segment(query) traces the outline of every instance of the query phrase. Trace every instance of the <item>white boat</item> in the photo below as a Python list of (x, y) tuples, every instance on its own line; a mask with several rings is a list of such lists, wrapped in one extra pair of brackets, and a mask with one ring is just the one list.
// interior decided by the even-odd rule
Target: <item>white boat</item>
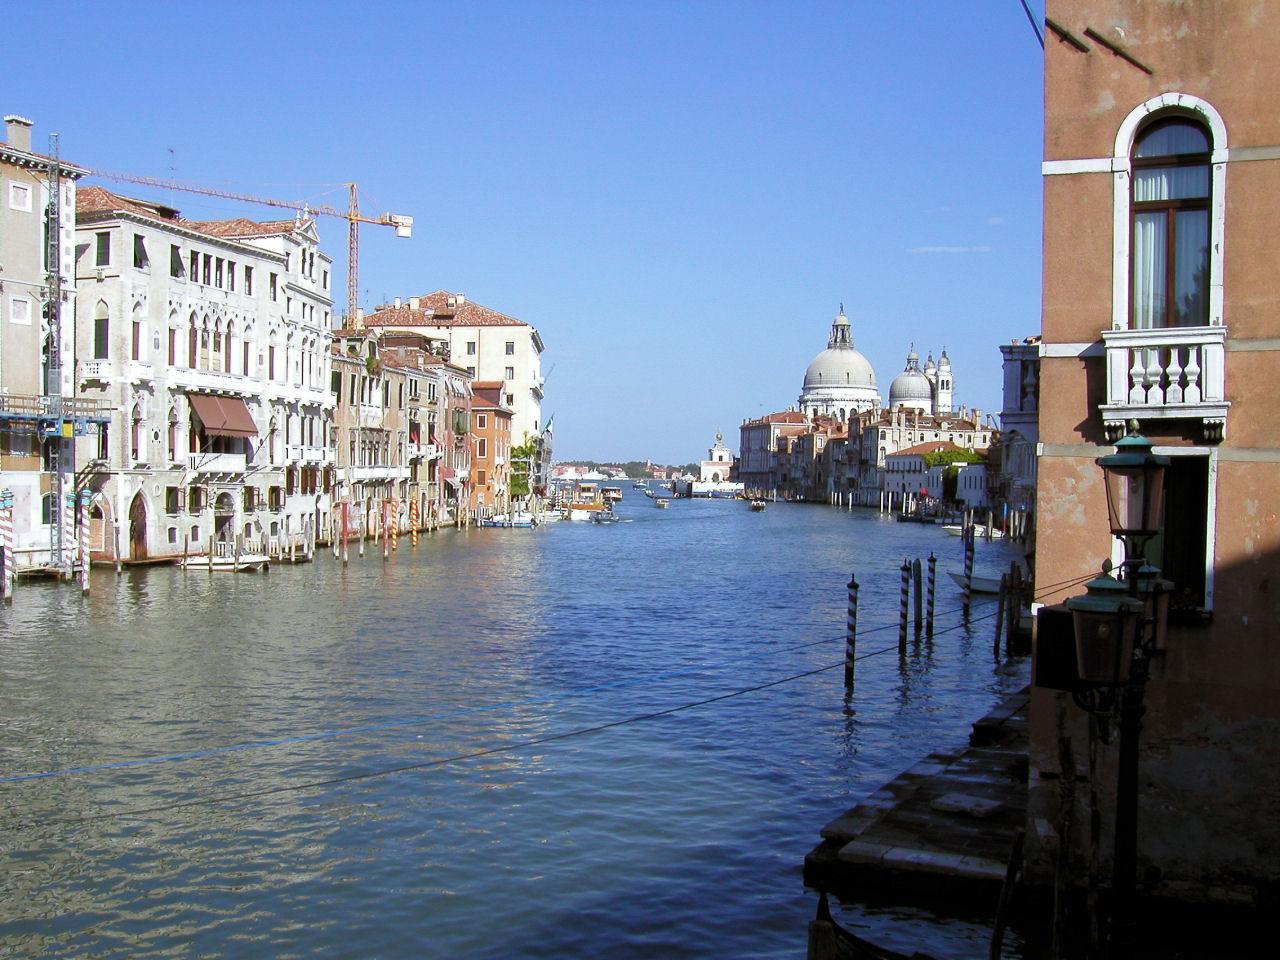
[[(964, 526), (947, 524), (942, 526), (942, 530), (946, 533), (953, 536), (963, 536)], [(978, 539), (987, 539), (987, 528), (984, 526), (974, 525), (974, 536)], [(1004, 532), (993, 527), (990, 532), (990, 539), (1002, 539), (1004, 536)]]
[(501, 514), (479, 521), (479, 526), (506, 528), (532, 528), (537, 521), (533, 515), (529, 513), (518, 512), (511, 515)]
[(262, 554), (242, 554), (238, 556), (213, 556), (212, 559), (207, 555), (189, 555), (180, 564), (183, 568), (198, 571), (205, 570), (211, 572), (255, 572), (269, 570), (270, 558)]
[[(998, 594), (1000, 589), (1000, 579), (973, 575), (970, 580), (972, 593), (991, 594)], [(963, 591), (965, 581), (963, 575), (948, 570), (948, 574)]]
[(632, 490), (647, 490), (647, 485), (644, 481), (638, 480), (632, 483)]
[(570, 520), (581, 521), (592, 521), (592, 514), (604, 510), (606, 504), (596, 483), (581, 481), (577, 486), (572, 500), (568, 505), (568, 516)]
[(655, 507), (665, 509), (669, 507), (669, 503), (670, 501), (666, 498), (655, 498)]
[(605, 486), (601, 488), (602, 499), (607, 503), (611, 504), (619, 502), (623, 499), (623, 489), (619, 486)]
[(754, 512), (763, 512), (767, 506), (765, 500), (755, 499), (750, 502), (750, 510)]
[(610, 509), (596, 510), (590, 514), (590, 518), (591, 522), (599, 524), (619, 522), (617, 517)]

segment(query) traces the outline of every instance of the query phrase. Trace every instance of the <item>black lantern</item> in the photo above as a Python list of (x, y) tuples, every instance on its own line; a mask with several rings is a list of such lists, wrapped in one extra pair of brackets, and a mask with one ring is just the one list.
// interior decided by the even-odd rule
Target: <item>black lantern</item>
[(1159, 533), (1163, 506), (1164, 480), (1170, 458), (1153, 454), (1151, 441), (1133, 431), (1117, 443), (1115, 453), (1097, 459), (1097, 463), (1104, 471), (1109, 522), (1111, 533), (1125, 542), (1126, 562), (1136, 561), (1147, 541)]
[(1117, 687), (1129, 682), (1135, 642), (1144, 608), (1143, 602), (1130, 596), (1125, 585), (1105, 571), (1086, 585), (1087, 595), (1066, 600), (1066, 606), (1072, 615), (1077, 659), (1077, 675), (1082, 687)]

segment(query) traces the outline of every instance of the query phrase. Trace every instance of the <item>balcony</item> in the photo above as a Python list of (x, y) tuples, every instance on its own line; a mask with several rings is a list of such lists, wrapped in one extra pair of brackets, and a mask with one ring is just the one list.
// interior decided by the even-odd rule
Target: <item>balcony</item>
[(409, 442), (408, 445), (408, 455), (411, 460), (432, 460), (439, 456), (439, 450), (436, 445), (430, 443), (426, 444)]
[(80, 377), (82, 381), (93, 380), (107, 382), (111, 379), (111, 365), (109, 360), (101, 359), (80, 361)]
[(1101, 408), (1107, 438), (1115, 440), (1124, 434), (1127, 420), (1192, 419), (1199, 421), (1204, 442), (1221, 442), (1230, 403), (1225, 398), (1225, 326), (1213, 326), (1104, 331), (1102, 335), (1106, 355), (1107, 399)]
[(244, 473), (246, 469), (246, 455), (242, 453), (190, 453), (187, 459), (188, 470), (197, 473)]
[(176, 367), (170, 373), (171, 385), (186, 389), (207, 392), (238, 395), (245, 398), (257, 395), (261, 384), (247, 376), (217, 371)]
[(130, 360), (128, 363), (128, 372), (129, 382), (134, 384), (139, 383), (151, 383), (154, 379), (154, 368), (151, 362), (135, 360)]

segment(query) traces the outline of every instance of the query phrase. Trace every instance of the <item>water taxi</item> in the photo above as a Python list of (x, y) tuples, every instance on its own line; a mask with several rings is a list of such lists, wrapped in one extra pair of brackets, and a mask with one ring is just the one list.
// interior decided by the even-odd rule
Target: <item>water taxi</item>
[(621, 486), (605, 486), (601, 488), (602, 499), (607, 503), (611, 504), (619, 502), (623, 499), (623, 492)]
[(655, 498), (655, 506), (658, 508), (665, 509), (669, 507), (670, 501), (666, 498)]
[(756, 512), (763, 512), (766, 507), (766, 501), (758, 499), (752, 499), (749, 505), (751, 511)]
[(593, 513), (605, 511), (606, 505), (598, 485), (593, 482), (580, 481), (575, 489), (573, 498), (567, 506), (569, 519), (576, 521), (591, 521)]

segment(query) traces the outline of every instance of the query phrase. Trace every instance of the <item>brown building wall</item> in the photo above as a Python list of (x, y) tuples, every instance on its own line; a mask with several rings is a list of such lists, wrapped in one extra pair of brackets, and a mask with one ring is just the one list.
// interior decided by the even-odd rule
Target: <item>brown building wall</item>
[[(1216, 109), (1226, 128), (1225, 196), (1222, 282), (1227, 411), (1224, 440), (1205, 439), (1198, 420), (1142, 420), (1141, 431), (1156, 443), (1209, 459), (1208, 526), (1212, 612), (1203, 622), (1171, 626), (1166, 652), (1154, 660), (1141, 742), (1139, 835), (1140, 877), (1146, 864), (1160, 868), (1150, 892), (1199, 899), (1257, 898), (1280, 880), (1280, 656), (1280, 418), (1276, 418), (1275, 385), (1280, 376), (1280, 230), (1280, 112), (1273, 103), (1280, 81), (1280, 3), (1190, 0), (1186, 3), (1054, 0), (1046, 13), (1091, 48), (1086, 54), (1048, 34), (1046, 47), (1045, 160), (1109, 159), (1121, 125), (1132, 110), (1163, 93), (1178, 92), (1202, 98)], [(1040, 421), (1042, 450), (1037, 491), (1036, 581), (1047, 586), (1082, 575), (1112, 553), (1098, 455), (1108, 452), (1098, 405), (1107, 397), (1101, 334), (1112, 326), (1115, 173), (1106, 170), (1045, 176), (1044, 286)], [(1033, 686), (1029, 857), (1040, 878), (1046, 876), (1054, 855), (1046, 831), (1058, 823), (1058, 733), (1064, 729), (1074, 738), (1076, 758), (1087, 756), (1083, 716), (1066, 695)], [(1100, 783), (1108, 822), (1112, 811), (1115, 746), (1102, 746)], [(1088, 26), (1152, 70), (1147, 74), (1085, 35)], [(1083, 785), (1075, 798), (1076, 824), (1088, 824), (1087, 793)], [(1084, 357), (1066, 356), (1066, 344), (1093, 344)], [(1082, 591), (1075, 587), (1038, 597), (1051, 602)]]

